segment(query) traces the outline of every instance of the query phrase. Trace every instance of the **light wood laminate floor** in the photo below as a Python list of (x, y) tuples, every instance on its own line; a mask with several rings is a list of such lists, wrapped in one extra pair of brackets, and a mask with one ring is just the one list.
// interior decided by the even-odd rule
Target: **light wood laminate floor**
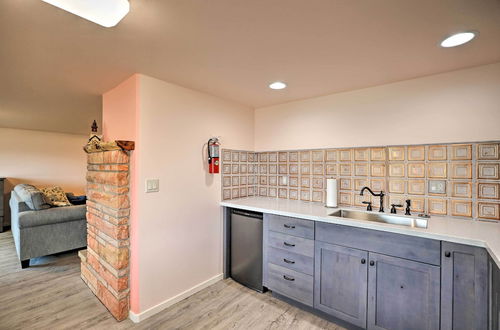
[(0, 329), (144, 329), (344, 329), (336, 325), (272, 297), (269, 293), (261, 294), (248, 289), (229, 279), (221, 281), (137, 324), (130, 321), (116, 322), (106, 309), (80, 279), (80, 266), (76, 251), (53, 256), (34, 259), (28, 269), (22, 270), (18, 261), (11, 232), (0, 233)]

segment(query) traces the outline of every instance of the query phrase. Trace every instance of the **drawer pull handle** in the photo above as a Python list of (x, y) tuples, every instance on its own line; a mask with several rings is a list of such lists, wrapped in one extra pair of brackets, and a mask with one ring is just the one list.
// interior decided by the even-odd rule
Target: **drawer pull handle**
[(295, 225), (284, 224), (284, 227), (288, 229), (295, 229)]
[(290, 281), (294, 281), (295, 279), (291, 277), (289, 277), (285, 275), (283, 275), (283, 278), (286, 280)]
[(282, 243), (286, 246), (293, 247), (295, 247), (295, 244), (290, 243), (286, 242)]
[(295, 261), (286, 259), (285, 257), (283, 260), (285, 263), (291, 264), (295, 264)]

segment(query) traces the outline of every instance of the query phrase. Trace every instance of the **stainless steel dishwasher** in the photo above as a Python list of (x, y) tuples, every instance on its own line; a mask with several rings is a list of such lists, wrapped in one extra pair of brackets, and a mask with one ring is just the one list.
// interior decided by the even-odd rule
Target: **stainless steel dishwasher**
[(262, 278), (263, 248), (263, 217), (262, 213), (234, 209), (231, 211), (230, 262), (230, 276), (236, 281), (256, 291), (263, 292)]

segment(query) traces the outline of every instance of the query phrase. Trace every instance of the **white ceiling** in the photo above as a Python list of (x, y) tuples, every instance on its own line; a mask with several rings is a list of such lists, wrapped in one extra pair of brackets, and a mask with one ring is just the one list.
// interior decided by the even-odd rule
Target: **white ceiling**
[[(500, 61), (500, 0), (380, 0), (376, 1), (356, 0), (131, 0), (131, 12), (117, 27), (106, 29), (56, 8), (39, 0), (0, 0), (0, 127), (13, 127), (79, 133), (87, 132), (92, 119), (100, 118), (101, 94), (115, 86), (133, 73), (138, 72), (254, 107), (259, 107), (337, 92), (356, 89)], [(464, 46), (450, 49), (439, 48), (438, 44), (446, 34), (469, 29), (480, 30), (479, 38)], [(266, 87), (273, 80), (285, 80), (290, 87), (281, 91), (272, 91)]]

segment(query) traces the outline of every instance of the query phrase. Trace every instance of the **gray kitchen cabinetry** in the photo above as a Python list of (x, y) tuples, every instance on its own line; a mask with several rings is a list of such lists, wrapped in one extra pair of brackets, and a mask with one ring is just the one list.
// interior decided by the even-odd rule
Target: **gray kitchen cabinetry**
[(447, 242), (442, 242), (442, 263), (441, 286), (441, 330), (447, 330), (451, 329), (456, 330), (464, 329), (471, 330), (488, 329), (488, 256), (486, 250), (476, 247)]
[(494, 261), (490, 259), (490, 318), (489, 323), (490, 321), (489, 330), (500, 330), (500, 268), (496, 265)]

